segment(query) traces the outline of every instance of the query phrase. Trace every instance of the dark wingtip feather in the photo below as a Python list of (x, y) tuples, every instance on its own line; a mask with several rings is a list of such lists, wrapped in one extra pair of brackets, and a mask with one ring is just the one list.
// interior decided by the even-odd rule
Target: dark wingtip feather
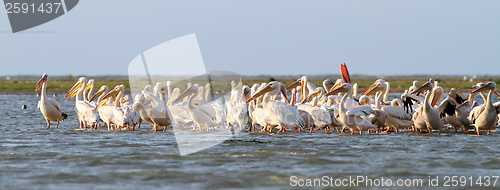
[(68, 116), (66, 113), (62, 112), (62, 116), (63, 120), (67, 118)]

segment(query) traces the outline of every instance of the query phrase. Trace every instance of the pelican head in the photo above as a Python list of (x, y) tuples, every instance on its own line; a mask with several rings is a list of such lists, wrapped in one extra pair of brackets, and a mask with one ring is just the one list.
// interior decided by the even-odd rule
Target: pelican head
[(352, 85), (348, 83), (345, 83), (341, 85), (334, 86), (333, 89), (332, 89), (324, 96), (327, 96), (338, 93), (342, 92), (345, 93), (350, 92), (348, 91), (352, 89)]
[(170, 103), (174, 103), (181, 100), (185, 97), (187, 96), (198, 92), (198, 87), (196, 85), (192, 85), (189, 87), (183, 92), (174, 100)]
[(38, 91), (43, 83), (45, 83), (48, 79), (48, 75), (44, 73), (42, 76), (42, 78), (37, 82), (37, 86), (35, 91)]
[(124, 86), (122, 85), (118, 85), (110, 91), (103, 97), (94, 110), (96, 110), (100, 107), (106, 104), (108, 102), (106, 101), (102, 101), (102, 100), (106, 100), (108, 98), (116, 95), (119, 94), (119, 93), (124, 91)]
[(104, 94), (109, 92), (109, 88), (107, 86), (103, 85), (104, 86), (101, 86), (97, 92), (89, 99), (89, 103), (90, 102), (94, 100), (98, 97)]
[[(489, 91), (493, 91), (495, 90), (496, 84), (495, 82), (491, 81), (487, 83), (488, 84), (483, 85), (480, 87), (472, 91), (470, 95), (469, 96), (468, 100), (471, 101), (473, 100), (474, 94), (478, 93), (479, 92)], [(495, 92), (494, 92), (496, 96), (497, 95), (498, 96), (499, 95)]]
[(87, 83), (87, 81), (86, 77), (80, 77), (74, 86), (68, 91), (64, 97), (64, 98), (71, 99), (77, 95), (77, 93), (76, 93), (79, 89), (80, 88)]
[(369, 96), (365, 95), (361, 95), (359, 99), (359, 105), (368, 105), (370, 104), (370, 100)]
[(269, 92), (271, 96), (272, 95), (277, 95), (280, 91), (284, 97), (283, 98), (287, 99), (286, 94), (286, 88), (283, 84), (276, 81), (272, 81), (263, 88), (247, 99), (245, 103), (248, 103), (254, 99), (259, 97)]
[(414, 94), (425, 91), (426, 90), (430, 90), (428, 91), (432, 90), (434, 81), (435, 80), (431, 79), (433, 81), (429, 81), (424, 84), (417, 89), (411, 92), (408, 93), (413, 94)]
[(372, 96), (376, 94), (377, 92), (382, 91), (385, 89), (387, 84), (386, 84), (385, 80), (381, 79), (377, 79), (373, 84), (361, 93), (362, 95), (366, 95), (371, 97)]
[(304, 103), (309, 101), (314, 98), (314, 97), (323, 95), (325, 93), (323, 88), (319, 87), (317, 87), (313, 93), (309, 94), (310, 95), (306, 97), (301, 103), (301, 104), (305, 104)]
[(467, 100), (465, 101), (461, 104), (457, 106), (456, 105), (456, 110), (457, 110), (463, 107), (471, 107), (472, 103), (471, 101)]
[(298, 86), (301, 86), (301, 82), (302, 78), (300, 78), (285, 88), (288, 90), (290, 90)]

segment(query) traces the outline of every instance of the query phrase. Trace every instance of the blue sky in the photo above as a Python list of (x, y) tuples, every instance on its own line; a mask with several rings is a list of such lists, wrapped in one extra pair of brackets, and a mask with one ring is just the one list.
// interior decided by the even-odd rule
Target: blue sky
[(451, 75), (500, 75), (500, 70), (495, 68), (500, 64), (500, 1), (288, 1), (170, 1), (82, 0), (74, 9), (55, 20), (23, 32), (12, 34), (6, 13), (0, 15), (0, 54), (2, 65), (0, 75), (41, 74), (62, 75), (126, 75), (128, 65), (136, 56), (152, 47), (175, 38), (195, 33), (207, 70), (229, 71), (244, 75), (296, 75), (339, 74), (339, 64), (346, 62), (352, 74), (385, 76), (390, 75), (440, 74)]

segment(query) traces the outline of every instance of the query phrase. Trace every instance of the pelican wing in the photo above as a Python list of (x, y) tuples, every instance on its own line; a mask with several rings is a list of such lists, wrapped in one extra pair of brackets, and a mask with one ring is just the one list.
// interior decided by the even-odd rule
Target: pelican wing
[(276, 114), (276, 116), (280, 118), (284, 123), (288, 125), (293, 124), (297, 125), (304, 129), (305, 125), (303, 122), (297, 109), (283, 102), (275, 101), (269, 101), (268, 105), (271, 109), (272, 112)]
[(367, 116), (371, 114), (375, 114), (375, 111), (370, 108), (372, 107), (368, 106), (358, 106), (358, 107), (350, 109), (346, 112), (346, 115), (355, 116)]
[(497, 114), (500, 113), (500, 102), (497, 102), (493, 104), (493, 105), (497, 112)]
[(475, 123), (476, 120), (484, 110), (485, 108), (482, 104), (481, 106), (477, 106), (473, 108), (469, 114), (469, 120), (471, 123)]
[(51, 104), (52, 105), (59, 111), (62, 112), (62, 107), (60, 103), (55, 100), (51, 98), (48, 98), (48, 100)]
[(386, 107), (382, 107), (382, 110), (386, 112), (388, 116), (389, 116), (403, 120), (407, 121), (411, 121), (412, 120), (412, 116), (410, 113), (406, 112), (404, 107), (394, 106), (384, 106)]

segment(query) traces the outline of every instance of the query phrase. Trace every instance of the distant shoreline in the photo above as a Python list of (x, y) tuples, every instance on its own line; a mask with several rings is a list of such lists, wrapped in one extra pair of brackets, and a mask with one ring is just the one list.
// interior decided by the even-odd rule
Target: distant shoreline
[[(0, 94), (17, 94), (21, 93), (26, 94), (35, 94), (35, 90), (38, 79), (32, 78), (27, 78), (25, 79), (19, 78), (7, 80), (4, 78), (0, 80)], [(497, 84), (500, 83), (500, 77), (481, 77), (475, 78), (472, 82), (468, 79), (465, 81), (460, 77), (441, 78), (435, 77), (434, 79), (438, 81), (440, 86), (447, 92), (452, 88), (465, 87), (469, 87), (474, 85), (479, 82), (495, 81)], [(384, 80), (390, 82), (390, 93), (402, 93), (411, 86), (414, 80), (418, 80), (420, 85), (425, 83), (429, 78), (392, 77), (391, 77), (385, 77)], [(66, 92), (75, 84), (76, 80), (75, 78), (70, 80), (61, 78), (49, 78), (47, 90), (48, 93), (59, 93)], [(243, 84), (251, 86), (255, 83), (269, 82), (273, 79), (288, 85), (289, 85), (299, 78), (292, 78), (288, 77), (284, 78), (276, 77), (258, 77), (246, 78), (242, 77), (241, 79)], [(122, 83), (129, 92), (130, 87), (128, 78), (95, 78), (95, 86), (94, 93), (100, 86), (105, 85), (111, 88)], [(373, 83), (379, 77), (351, 77), (352, 82), (358, 84), (358, 92), (362, 91)], [(322, 86), (322, 82), (327, 78), (308, 77), (309, 81), (318, 86)], [(219, 82), (221, 86), (217, 87), (221, 89), (229, 88), (230, 81), (224, 81), (224, 85)], [(178, 86), (184, 91), (185, 86)], [(334, 81), (338, 78), (330, 78), (330, 80)], [(157, 82), (151, 81), (155, 84)]]

